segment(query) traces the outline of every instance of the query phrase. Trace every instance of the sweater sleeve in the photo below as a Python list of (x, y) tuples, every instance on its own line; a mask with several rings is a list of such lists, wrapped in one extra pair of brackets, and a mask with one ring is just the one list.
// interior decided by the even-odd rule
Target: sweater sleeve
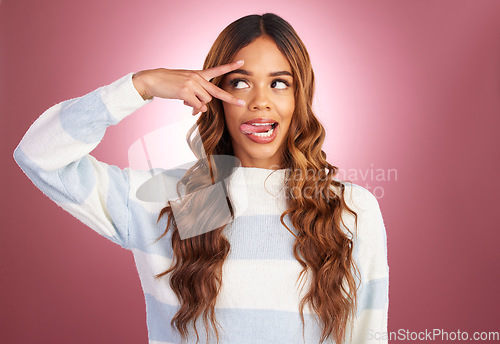
[(358, 215), (358, 221), (354, 251), (361, 279), (361, 284), (358, 293), (358, 301), (357, 312), (352, 333), (352, 343), (367, 343), (388, 344), (387, 336), (389, 292), (389, 270), (387, 254), (387, 239), (385, 227), (378, 200), (370, 191), (356, 184), (352, 184), (345, 190), (349, 193), (348, 204)]
[(102, 139), (108, 126), (116, 124), (152, 100), (144, 100), (134, 87), (131, 73), (108, 85), (101, 87), (84, 96), (64, 101), (49, 108), (32, 124), (14, 151), (14, 159), (30, 180), (47, 196), (59, 206), (104, 237), (125, 248), (128, 246), (130, 170), (100, 162), (89, 153), (97, 146)]

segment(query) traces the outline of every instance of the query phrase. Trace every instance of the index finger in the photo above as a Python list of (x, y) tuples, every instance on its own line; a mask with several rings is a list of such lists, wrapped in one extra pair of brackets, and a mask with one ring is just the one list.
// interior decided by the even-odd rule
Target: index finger
[(199, 73), (202, 77), (208, 81), (209, 81), (213, 78), (227, 73), (236, 69), (242, 66), (244, 62), (243, 60), (240, 60), (235, 62), (218, 66), (213, 67), (205, 70), (200, 71)]

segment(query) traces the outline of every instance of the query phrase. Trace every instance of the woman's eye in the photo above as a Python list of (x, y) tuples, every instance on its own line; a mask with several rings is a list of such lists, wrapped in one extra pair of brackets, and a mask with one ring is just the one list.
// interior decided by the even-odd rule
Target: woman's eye
[(278, 89), (286, 89), (289, 85), (289, 83), (283, 80), (274, 80), (271, 85)]
[[(230, 81), (230, 85), (235, 89), (243, 89), (248, 88), (250, 87), (247, 81), (243, 79), (234, 79)], [(285, 80), (273, 80), (271, 84), (272, 89), (273, 88), (280, 89), (286, 89), (291, 85)]]
[[(235, 79), (237, 80), (233, 80), (232, 79), (231, 84), (234, 88), (238, 89), (247, 88), (244, 85), (247, 83), (243, 80)], [(240, 87), (237, 86), (240, 85)]]

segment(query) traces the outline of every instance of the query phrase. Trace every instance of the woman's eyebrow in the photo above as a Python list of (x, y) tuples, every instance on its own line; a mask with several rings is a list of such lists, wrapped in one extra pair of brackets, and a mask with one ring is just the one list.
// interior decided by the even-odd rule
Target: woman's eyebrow
[[(267, 75), (270, 77), (285, 75), (287, 75), (293, 77), (292, 73), (291, 73), (287, 71), (278, 71), (270, 73)], [(225, 74), (228, 75), (234, 73), (236, 73), (251, 76), (254, 74), (244, 69), (237, 69)]]

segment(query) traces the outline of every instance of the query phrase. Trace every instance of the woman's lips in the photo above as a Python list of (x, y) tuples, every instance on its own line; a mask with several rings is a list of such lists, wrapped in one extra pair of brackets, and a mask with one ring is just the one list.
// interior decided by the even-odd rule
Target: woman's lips
[(260, 124), (249, 124), (245, 123), (240, 126), (240, 131), (241, 131), (246, 134), (257, 133), (263, 133), (268, 131), (272, 129), (273, 128), (273, 124), (268, 124), (264, 123)]
[(257, 124), (255, 123), (252, 125), (247, 123), (240, 125), (240, 131), (244, 134), (251, 140), (257, 143), (264, 144), (272, 142), (276, 138), (278, 130), (278, 123), (274, 121), (274, 124), (268, 124), (273, 122), (261, 123)]

